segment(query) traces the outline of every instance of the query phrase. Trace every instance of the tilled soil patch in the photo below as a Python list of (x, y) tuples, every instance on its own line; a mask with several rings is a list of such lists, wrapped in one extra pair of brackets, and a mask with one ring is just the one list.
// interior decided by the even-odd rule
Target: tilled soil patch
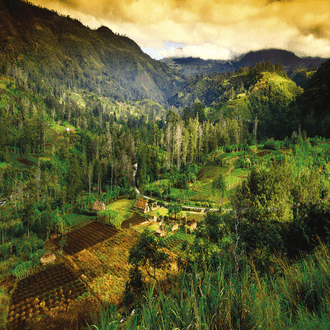
[[(100, 223), (96, 221), (94, 221), (81, 228), (71, 232), (65, 235), (66, 239), (66, 245), (63, 249), (67, 254), (72, 255), (103, 241), (112, 237), (116, 235), (120, 231), (116, 229)], [(60, 239), (58, 236), (54, 241), (57, 246), (59, 246)]]
[(146, 221), (146, 218), (137, 214), (134, 215), (128, 219), (123, 221), (121, 225), (121, 228), (124, 229), (129, 228), (130, 225), (134, 226), (135, 225), (139, 224)]
[(72, 305), (74, 300), (83, 294), (88, 290), (84, 283), (63, 263), (52, 265), (38, 273), (27, 277), (18, 282), (13, 294), (11, 304), (9, 308), (8, 320), (10, 323), (10, 329), (22, 329), (40, 315), (45, 314), (54, 314), (66, 310)]
[(22, 157), (20, 157), (16, 160), (26, 165), (35, 165), (36, 163), (29, 160), (21, 156)]

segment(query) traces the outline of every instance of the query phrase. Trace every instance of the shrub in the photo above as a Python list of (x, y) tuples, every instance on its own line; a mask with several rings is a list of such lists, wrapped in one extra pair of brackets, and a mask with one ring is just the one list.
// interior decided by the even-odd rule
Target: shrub
[(114, 210), (103, 210), (105, 211), (98, 212), (97, 215), (97, 219), (100, 221), (113, 225), (115, 228), (120, 229), (121, 227), (122, 218), (119, 216), (119, 212)]

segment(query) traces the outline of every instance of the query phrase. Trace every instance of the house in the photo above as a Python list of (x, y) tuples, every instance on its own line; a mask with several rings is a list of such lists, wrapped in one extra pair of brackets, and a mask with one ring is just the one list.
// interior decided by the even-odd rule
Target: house
[(145, 213), (150, 212), (150, 207), (148, 203), (148, 200), (141, 198), (140, 198), (135, 202), (134, 207), (138, 212)]
[(41, 257), (40, 261), (42, 265), (46, 265), (54, 262), (56, 258), (54, 254), (51, 252), (45, 254)]
[(157, 201), (153, 202), (149, 202), (149, 206), (151, 210), (152, 211), (158, 208), (160, 206), (157, 205)]
[(65, 130), (65, 132), (70, 132), (70, 128), (66, 127)]
[(158, 226), (160, 227), (156, 230), (155, 235), (159, 237), (163, 237), (167, 234), (166, 233), (163, 222)]
[(97, 212), (104, 211), (106, 208), (105, 204), (103, 203), (104, 202), (96, 201), (92, 207), (92, 210)]
[(160, 229), (157, 229), (155, 233), (156, 236), (160, 237), (164, 237), (166, 234), (166, 232)]

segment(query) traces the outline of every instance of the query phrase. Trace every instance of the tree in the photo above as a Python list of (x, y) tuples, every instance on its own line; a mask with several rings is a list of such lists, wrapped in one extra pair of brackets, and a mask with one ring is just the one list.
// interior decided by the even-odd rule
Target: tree
[[(128, 261), (131, 266), (129, 273), (129, 278), (126, 284), (125, 289), (124, 300), (127, 302), (131, 302), (134, 298), (138, 300), (142, 291), (144, 283), (141, 268), (145, 270), (149, 276), (158, 282), (156, 275), (156, 270), (169, 270), (170, 268), (169, 255), (162, 249), (163, 245), (161, 240), (156, 239), (153, 233), (147, 229), (142, 232), (139, 238), (129, 251), (129, 257)], [(150, 268), (153, 268), (153, 274), (150, 273)]]
[(221, 226), (223, 222), (222, 217), (219, 213), (215, 212), (208, 212), (202, 225), (202, 226), (198, 227), (197, 231), (196, 232), (196, 237), (207, 237), (209, 241), (213, 243), (220, 244), (222, 239), (224, 235), (224, 230)]
[(34, 220), (34, 201), (31, 197), (25, 204), (24, 208), (22, 212), (22, 221), (24, 225), (25, 226), (26, 226), (28, 230), (28, 238), (29, 236), (29, 230), (33, 224)]
[(40, 185), (41, 176), (40, 165), (40, 161), (38, 161), (38, 167), (36, 169), (35, 173), (35, 177), (37, 188), (37, 203), (39, 203), (40, 193), (39, 195)]
[(142, 193), (144, 190), (144, 186), (146, 182), (147, 171), (147, 167), (146, 162), (147, 162), (146, 155), (147, 152), (146, 147), (144, 143), (141, 143), (139, 150), (139, 152), (137, 156), (138, 160), (138, 168), (136, 176), (136, 180), (138, 185), (138, 190), (139, 188)]
[[(218, 192), (221, 192), (222, 194), (222, 199), (224, 196), (224, 194), (227, 188), (227, 185), (223, 174), (221, 172), (218, 177), (212, 182), (212, 187), (214, 192), (215, 191), (218, 195)], [(220, 200), (219, 203), (220, 205)]]
[(91, 162), (88, 167), (88, 177), (89, 191), (89, 195), (91, 195), (91, 189), (93, 174), (93, 165)]
[[(163, 246), (160, 240), (156, 239), (153, 233), (147, 229), (142, 233), (137, 241), (132, 247), (129, 252), (129, 257), (128, 261), (132, 266), (139, 267), (143, 267), (149, 276), (153, 278), (157, 281), (156, 274), (156, 269), (163, 270), (167, 270), (170, 268), (169, 259), (169, 255), (165, 251), (161, 249)], [(150, 268), (153, 268), (153, 274), (150, 273)]]
[(174, 215), (176, 219), (177, 217), (180, 213), (182, 209), (182, 205), (181, 204), (173, 203), (174, 204), (169, 204), (168, 207), (168, 212), (170, 216), (173, 215)]

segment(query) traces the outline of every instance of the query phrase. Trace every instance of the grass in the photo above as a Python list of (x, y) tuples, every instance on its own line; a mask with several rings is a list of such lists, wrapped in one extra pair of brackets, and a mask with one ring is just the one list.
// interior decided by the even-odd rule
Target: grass
[[(155, 285), (149, 286), (144, 295), (143, 301), (132, 316), (128, 315), (125, 323), (121, 325), (120, 329), (189, 329), (204, 329), (208, 330), (231, 329), (329, 329), (330, 299), (329, 250), (323, 247), (312, 255), (303, 257), (294, 264), (290, 264), (284, 259), (277, 259), (276, 263), (280, 269), (280, 276), (275, 275), (260, 276), (255, 270), (253, 264), (245, 263), (238, 274), (235, 273), (234, 266), (230, 260), (219, 260), (219, 266), (216, 271), (209, 270), (202, 276), (196, 266), (188, 273), (183, 272), (177, 281), (175, 290), (164, 294), (160, 289), (156, 295)], [(100, 314), (100, 318), (94, 318), (94, 324), (98, 326), (112, 322), (113, 330), (120, 320), (116, 315), (117, 311), (113, 309), (106, 314)]]
[(163, 216), (168, 216), (168, 209), (163, 207), (160, 207), (155, 210), (148, 213), (148, 216), (158, 216), (156, 217)]
[(128, 266), (128, 257), (129, 249), (136, 240), (139, 234), (134, 230), (130, 230), (128, 229), (121, 232), (112, 238), (80, 252), (72, 256), (68, 256), (69, 261), (77, 271), (82, 271), (87, 277), (88, 285), (101, 301), (115, 304), (119, 302), (122, 296), (128, 276), (129, 267)]
[(0, 328), (3, 328), (5, 325), (7, 321), (8, 313), (9, 309), (10, 297), (7, 292), (5, 287), (4, 286), (0, 286)]
[(135, 229), (140, 233), (142, 233), (147, 227), (149, 231), (153, 232), (157, 231), (159, 227), (159, 223), (152, 222), (150, 223), (144, 224), (136, 226), (133, 228)]
[(66, 215), (66, 217), (71, 225), (72, 226), (74, 226), (86, 223), (92, 220), (96, 219), (96, 216), (89, 216), (81, 214), (77, 214), (73, 213), (74, 214)]
[(127, 199), (122, 199), (115, 201), (108, 205), (106, 207), (107, 210), (113, 210), (119, 212), (119, 216), (122, 216), (123, 220), (127, 219), (133, 215), (134, 214), (130, 211), (133, 205), (133, 203), (134, 201)]

